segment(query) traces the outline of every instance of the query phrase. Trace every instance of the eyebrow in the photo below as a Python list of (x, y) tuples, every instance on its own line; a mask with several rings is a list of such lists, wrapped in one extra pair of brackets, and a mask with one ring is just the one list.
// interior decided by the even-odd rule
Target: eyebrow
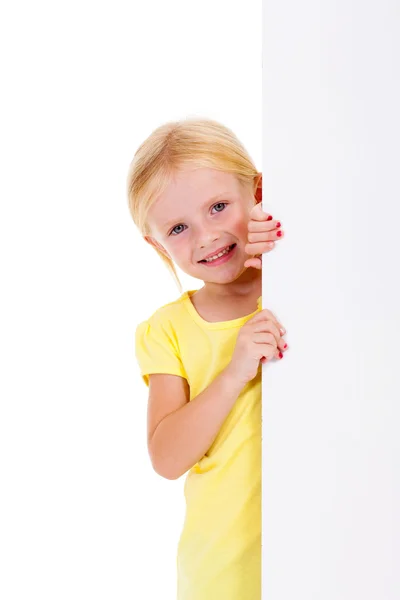
[[(218, 200), (224, 197), (227, 197), (229, 193), (230, 192), (226, 191), (218, 194), (206, 200), (202, 205), (202, 207), (206, 206), (209, 204), (215, 203)], [(169, 231), (171, 227), (176, 226), (176, 225), (181, 223), (185, 219), (174, 219), (173, 221), (169, 221), (162, 226), (168, 231)]]

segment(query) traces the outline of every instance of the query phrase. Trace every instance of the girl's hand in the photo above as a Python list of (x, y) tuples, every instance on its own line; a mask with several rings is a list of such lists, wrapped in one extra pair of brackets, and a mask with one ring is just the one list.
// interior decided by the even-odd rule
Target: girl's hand
[(287, 348), (287, 344), (282, 338), (286, 331), (269, 310), (265, 309), (259, 312), (242, 327), (238, 335), (234, 352), (230, 363), (227, 368), (227, 370), (232, 378), (244, 385), (253, 379), (256, 375), (261, 361), (263, 363), (274, 358), (282, 359), (283, 353)]
[(252, 209), (250, 213), (250, 219), (248, 225), (248, 243), (245, 247), (245, 253), (253, 257), (246, 260), (244, 264), (245, 267), (253, 267), (261, 270), (262, 263), (260, 255), (273, 249), (275, 241), (283, 238), (284, 233), (281, 229), (281, 222), (273, 220), (271, 215), (269, 215), (263, 211), (260, 204), (256, 204)]

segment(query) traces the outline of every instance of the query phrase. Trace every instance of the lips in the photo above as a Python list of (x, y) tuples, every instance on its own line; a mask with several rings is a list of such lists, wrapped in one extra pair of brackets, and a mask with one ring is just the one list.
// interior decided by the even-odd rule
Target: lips
[(232, 251), (236, 245), (235, 242), (234, 244), (228, 245), (216, 250), (212, 253), (209, 254), (201, 260), (197, 262), (201, 263), (209, 263), (217, 260), (223, 256), (226, 255)]

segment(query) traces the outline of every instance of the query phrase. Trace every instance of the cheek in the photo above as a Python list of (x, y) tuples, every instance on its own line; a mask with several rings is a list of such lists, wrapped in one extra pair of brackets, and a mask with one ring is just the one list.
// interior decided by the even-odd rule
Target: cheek
[(189, 245), (189, 241), (188, 236), (182, 235), (172, 236), (166, 241), (164, 246), (174, 261), (177, 262), (184, 257), (185, 253), (187, 253)]
[(240, 237), (247, 237), (248, 221), (248, 215), (240, 211), (231, 216), (229, 225), (230, 225), (229, 229), (234, 233)]

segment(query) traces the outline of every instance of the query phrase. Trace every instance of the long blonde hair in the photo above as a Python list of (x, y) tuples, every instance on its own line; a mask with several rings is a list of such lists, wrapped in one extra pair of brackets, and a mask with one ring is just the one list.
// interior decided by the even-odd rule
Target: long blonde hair
[[(234, 174), (241, 183), (253, 185), (258, 172), (250, 156), (242, 144), (229, 128), (211, 119), (191, 118), (167, 123), (157, 128), (138, 148), (130, 165), (127, 180), (127, 189), (129, 209), (134, 222), (143, 236), (151, 235), (147, 221), (147, 215), (150, 208), (167, 186), (174, 172), (187, 165), (197, 168), (206, 167)], [(177, 284), (181, 288), (174, 264), (168, 256), (156, 248), (159, 255), (173, 275)]]

